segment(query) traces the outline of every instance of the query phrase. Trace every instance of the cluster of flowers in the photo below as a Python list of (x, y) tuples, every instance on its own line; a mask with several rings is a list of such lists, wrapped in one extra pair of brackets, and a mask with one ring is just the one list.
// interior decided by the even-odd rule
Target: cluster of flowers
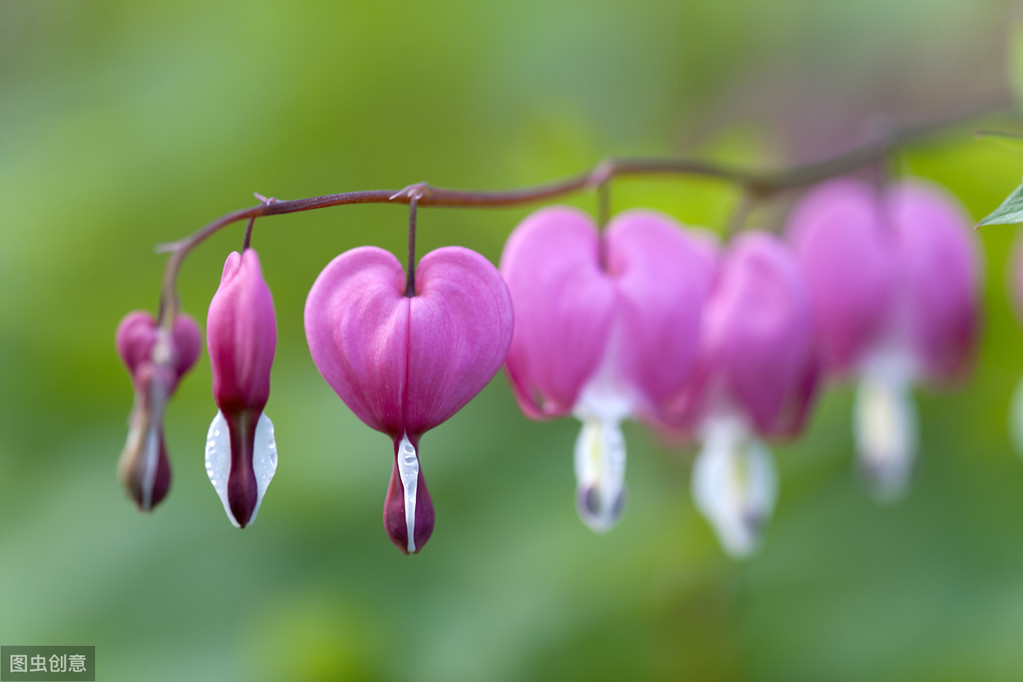
[[(457, 246), (438, 249), (421, 258), (411, 290), (399, 260), (379, 247), (358, 247), (333, 259), (314, 282), (305, 306), (305, 328), (311, 355), (322, 376), (361, 420), (393, 440), (394, 464), (383, 513), (386, 532), (402, 552), (417, 553), (433, 533), (434, 511), (418, 460), (421, 437), (470, 402), (503, 365), (522, 411), (534, 420), (574, 415), (583, 425), (575, 446), (578, 512), (588, 526), (602, 532), (617, 523), (625, 504), (625, 445), (620, 423), (636, 418), (664, 435), (703, 442), (692, 475), (693, 501), (713, 525), (726, 551), (739, 557), (755, 550), (778, 493), (775, 470), (764, 440), (798, 435), (825, 378), (859, 380), (854, 432), (862, 466), (881, 497), (895, 497), (906, 484), (916, 446), (916, 422), (910, 391), (914, 383), (952, 381), (967, 371), (977, 329), (978, 258), (967, 220), (957, 204), (938, 189), (908, 181), (880, 189), (851, 180), (837, 180), (813, 189), (792, 212), (785, 237), (747, 231), (725, 246), (654, 211), (624, 211), (601, 232), (584, 212), (556, 206), (536, 211), (513, 231), (502, 255), (500, 271), (475, 252)], [(252, 522), (278, 463), (272, 426), (264, 413), (277, 337), (273, 305), (254, 250), (230, 254), (208, 314), (207, 335), (218, 412), (207, 435), (206, 469), (232, 523), (241, 528)], [(159, 325), (147, 313), (128, 314), (117, 332), (117, 347), (134, 380), (136, 399), (120, 472), (138, 506), (148, 510), (165, 496), (170, 477), (161, 428), (163, 405), (199, 353), (199, 329), (187, 315)]]

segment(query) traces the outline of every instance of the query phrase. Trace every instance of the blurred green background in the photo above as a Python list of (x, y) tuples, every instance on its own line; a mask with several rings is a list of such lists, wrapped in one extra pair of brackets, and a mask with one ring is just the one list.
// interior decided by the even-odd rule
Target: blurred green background
[[(227, 211), (253, 204), (252, 191), (287, 199), (354, 189), (397, 188), (416, 181), (473, 189), (511, 188), (579, 172), (610, 155), (687, 155), (771, 167), (839, 151), (889, 124), (934, 118), (965, 109), (1004, 86), (1009, 6), (1003, 3), (922, 0), (845, 2), (430, 2), (153, 2), (0, 0), (0, 644), (95, 644), (100, 680), (491, 680), (634, 679), (771, 680), (1002, 680), (1023, 678), (1023, 464), (1009, 443), (1006, 419), (1011, 390), (1023, 372), (1022, 334), (1006, 297), (1006, 264), (1014, 228), (986, 228), (978, 235), (986, 260), (985, 326), (974, 377), (959, 392), (921, 394), (922, 449), (916, 482), (904, 502), (879, 508), (853, 474), (848, 387), (825, 395), (804, 438), (776, 448), (782, 495), (761, 552), (746, 562), (729, 561), (691, 505), (688, 480), (692, 452), (670, 452), (637, 425), (628, 426), (630, 503), (618, 528), (597, 537), (575, 518), (571, 459), (576, 423), (530, 423), (519, 412), (501, 375), (463, 412), (424, 438), (421, 451), (437, 514), (436, 534), (421, 556), (405, 558), (389, 542), (379, 520), (391, 464), (391, 444), (355, 419), (316, 373), (303, 339), (303, 297), (319, 271), (336, 253), (368, 242), (403, 254), (405, 211), (395, 206), (353, 206), (259, 221), (254, 235), (277, 306), (279, 345), (268, 412), (276, 426), (281, 465), (254, 526), (241, 532), (230, 526), (203, 470), (203, 436), (215, 411), (205, 357), (182, 385), (167, 414), (166, 433), (175, 474), (170, 496), (151, 516), (138, 513), (114, 477), (132, 392), (112, 346), (115, 324), (131, 308), (155, 308), (164, 260), (152, 245), (180, 238)], [(979, 220), (1015, 187), (1023, 166), (1021, 154), (972, 137), (969, 125), (899, 155), (897, 167), (947, 185)], [(721, 229), (735, 193), (703, 180), (649, 179), (617, 182), (612, 207), (653, 206), (691, 224)], [(427, 210), (420, 212), (420, 252), (451, 243), (474, 248), (496, 262), (505, 236), (529, 210)], [(227, 253), (241, 244), (240, 224), (213, 238), (186, 262), (180, 282), (183, 306), (202, 321)], [(774, 225), (782, 205), (755, 214), (753, 224)], [(592, 211), (592, 195), (572, 201)]]

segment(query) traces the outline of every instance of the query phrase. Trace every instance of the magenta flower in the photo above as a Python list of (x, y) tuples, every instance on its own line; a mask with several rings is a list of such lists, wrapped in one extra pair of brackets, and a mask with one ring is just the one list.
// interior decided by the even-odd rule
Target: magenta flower
[(669, 217), (650, 211), (629, 211), (616, 217), (601, 236), (589, 216), (572, 208), (552, 207), (537, 211), (516, 227), (505, 246), (501, 265), (516, 311), (516, 328), (507, 361), (507, 372), (518, 403), (527, 416), (538, 419), (574, 415), (584, 424), (575, 447), (578, 510), (583, 521), (595, 530), (608, 530), (621, 516), (625, 498), (625, 446), (619, 423), (630, 415), (654, 421), (662, 407), (688, 381), (696, 354), (700, 317), (710, 284), (711, 266), (707, 248), (689, 236)]
[(165, 498), (170, 485), (171, 473), (163, 432), (163, 413), (166, 402), (173, 394), (181, 378), (197, 360), (200, 350), (200, 334), (198, 326), (192, 318), (186, 315), (177, 316), (170, 331), (160, 328), (148, 312), (134, 311), (123, 318), (116, 332), (115, 345), (132, 378), (135, 395), (129, 423), (129, 434), (118, 465), (119, 477), (141, 510), (149, 511)]
[(207, 320), (207, 341), (213, 376), (213, 394), (219, 409), (208, 430), (205, 456), (207, 473), (233, 525), (243, 528), (254, 521), (264, 494), (277, 468), (277, 453), (272, 422), (263, 412), (269, 396), (271, 367), (276, 347), (277, 332), (272, 296), (263, 278), (258, 256), (253, 249), (245, 249), (242, 253), (232, 252), (226, 260), (220, 285), (210, 304)]
[(434, 510), (419, 463), (419, 442), (424, 433), (450, 418), (484, 387), (503, 364), (512, 337), (513, 313), (508, 290), (496, 269), (481, 255), (461, 247), (444, 247), (423, 256), (415, 273), (415, 296), (405, 296), (406, 277), (398, 260), (391, 253), (375, 247), (360, 247), (339, 255), (320, 273), (309, 294), (305, 309), (305, 329), (312, 357), (321, 374), (353, 412), (370, 427), (388, 435), (394, 443), (394, 464), (383, 513), (384, 526), (391, 540), (404, 553), (418, 553), (429, 539), (434, 527)]
[(918, 381), (941, 382), (957, 379), (968, 370), (978, 328), (978, 255), (965, 214), (953, 199), (936, 188), (917, 182), (901, 182), (881, 192), (853, 180), (838, 180), (819, 187), (804, 198), (790, 218), (789, 234), (810, 285), (821, 355), (828, 369), (841, 376), (853, 375), (859, 378), (855, 424), (857, 447), (863, 467), (880, 498), (894, 498), (904, 490), (915, 454), (918, 419), (908, 392)]
[(747, 556), (758, 546), (765, 520), (771, 515), (777, 496), (777, 477), (771, 457), (761, 438), (795, 435), (801, 429), (813, 400), (818, 375), (813, 338), (813, 321), (808, 288), (793, 254), (783, 242), (770, 234), (750, 232), (739, 236), (724, 255), (704, 318), (700, 355), (694, 380), (667, 413), (669, 424), (697, 434), (704, 444), (694, 463), (692, 482), (694, 503), (713, 525), (725, 549), (734, 556)]

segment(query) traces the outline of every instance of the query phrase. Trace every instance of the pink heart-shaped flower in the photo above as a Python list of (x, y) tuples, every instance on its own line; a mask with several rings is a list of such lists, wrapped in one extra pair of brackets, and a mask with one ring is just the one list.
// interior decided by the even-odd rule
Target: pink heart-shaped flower
[(522, 222), (508, 239), (502, 258), (502, 269), (515, 303), (517, 323), (507, 365), (509, 379), (521, 408), (531, 418), (559, 417), (577, 411), (582, 394), (604, 365), (636, 414), (651, 418), (688, 381), (696, 356), (700, 318), (713, 271), (713, 249), (669, 217), (652, 211), (630, 210), (615, 217), (602, 236), (588, 215), (574, 208), (555, 206), (539, 210)]
[(665, 410), (690, 380), (696, 360), (702, 311), (715, 271), (714, 247), (669, 217), (650, 210), (630, 210), (617, 215), (602, 233), (589, 216), (575, 208), (554, 206), (535, 211), (514, 229), (506, 244), (500, 263), (516, 310), (515, 332), (507, 360), (507, 373), (517, 400), (525, 415), (537, 419), (574, 415), (583, 423), (575, 451), (578, 510), (584, 522), (597, 531), (609, 530), (623, 513), (625, 498), (625, 446), (619, 423), (631, 416), (654, 422), (663, 421)]
[(704, 327), (701, 372), (709, 375), (709, 383), (719, 382), (718, 390), (725, 395), (714, 396), (745, 413), (760, 434), (766, 436), (795, 435), (802, 427), (813, 401), (818, 375), (813, 343), (813, 323), (809, 291), (797, 261), (784, 242), (768, 233), (750, 231), (738, 236), (724, 255), (720, 279), (708, 306)]
[[(422, 434), (450, 418), (487, 384), (504, 362), (512, 337), (513, 315), (509, 292), (496, 268), (480, 255), (462, 247), (443, 247), (424, 256), (416, 271), (415, 296), (405, 296), (406, 276), (400, 263), (391, 253), (375, 247), (359, 247), (338, 256), (319, 275), (308, 296), (305, 311), (306, 334), (312, 357), (322, 375), (347, 405), (365, 424), (390, 436), (395, 444), (395, 466), (385, 511), (385, 526), (396, 545), (414, 553), (432, 532), (433, 513), (418, 464), (417, 445)], [(396, 476), (404, 489), (404, 500), (397, 495)], [(417, 492), (425, 495), (414, 509)]]

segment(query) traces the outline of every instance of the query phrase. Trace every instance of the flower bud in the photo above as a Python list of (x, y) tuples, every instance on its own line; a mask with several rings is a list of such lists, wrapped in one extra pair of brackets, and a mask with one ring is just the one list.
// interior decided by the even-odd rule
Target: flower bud
[(227, 258), (219, 287), (210, 304), (207, 321), (207, 340), (213, 375), (213, 394), (219, 410), (209, 429), (206, 448), (206, 466), (209, 477), (223, 503), (230, 521), (238, 527), (244, 527), (253, 521), (265, 491), (276, 470), (277, 456), (272, 423), (263, 413), (269, 394), (270, 371), (276, 347), (276, 323), (271, 293), (263, 278), (258, 257), (254, 250), (248, 248), (240, 254), (234, 251)]
[(170, 333), (158, 327), (156, 321), (144, 310), (127, 314), (118, 327), (115, 342), (119, 355), (131, 374), (135, 393), (134, 403), (129, 420), (129, 434), (118, 465), (119, 478), (142, 511), (149, 511), (165, 497), (170, 485), (171, 472), (162, 430), (164, 406), (182, 377), (199, 357), (200, 335), (198, 325), (187, 315), (176, 316)]

